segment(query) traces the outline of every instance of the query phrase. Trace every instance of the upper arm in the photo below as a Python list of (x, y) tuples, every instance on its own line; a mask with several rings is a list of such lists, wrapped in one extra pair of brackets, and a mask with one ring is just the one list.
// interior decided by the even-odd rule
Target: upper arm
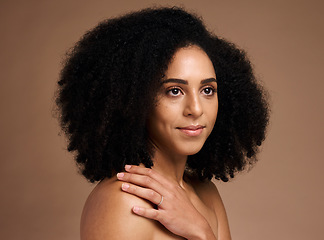
[(118, 240), (129, 239), (152, 239), (154, 225), (154, 221), (136, 215), (132, 212), (132, 208), (134, 205), (138, 205), (146, 207), (151, 207), (149, 203), (135, 196), (125, 193), (120, 190), (121, 182), (115, 182), (111, 184), (105, 184), (109, 186), (102, 186), (96, 187), (89, 197), (84, 208), (81, 219), (81, 240), (87, 240), (89, 239), (94, 240), (98, 239), (102, 240), (107, 239), (113, 240), (118, 239)]

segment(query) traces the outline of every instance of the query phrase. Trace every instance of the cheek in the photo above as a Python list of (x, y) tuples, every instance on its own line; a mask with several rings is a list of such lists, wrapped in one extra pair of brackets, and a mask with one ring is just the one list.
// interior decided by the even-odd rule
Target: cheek
[(214, 123), (216, 121), (218, 113), (218, 101), (217, 104), (214, 105), (214, 114), (213, 112)]
[(218, 101), (215, 101), (215, 102), (211, 104), (208, 107), (208, 111), (207, 109), (208, 117), (207, 115), (210, 124), (213, 125), (215, 124), (217, 118), (218, 110)]
[(181, 112), (178, 105), (174, 104), (170, 104), (166, 105), (161, 104), (155, 109), (154, 114), (154, 120), (165, 127), (171, 126), (175, 124), (176, 124), (177, 121)]
[(151, 136), (151, 137), (155, 138), (161, 135), (161, 133), (165, 133), (167, 131), (168, 125), (169, 125), (167, 115), (168, 117), (168, 111), (167, 113), (166, 109), (162, 109), (159, 105), (151, 114), (148, 122), (149, 132)]

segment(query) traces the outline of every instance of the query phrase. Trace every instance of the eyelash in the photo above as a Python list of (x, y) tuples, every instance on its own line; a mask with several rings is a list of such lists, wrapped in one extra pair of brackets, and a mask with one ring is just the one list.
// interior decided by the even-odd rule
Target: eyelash
[(218, 91), (213, 87), (209, 86), (205, 88), (201, 91), (207, 90), (205, 89), (210, 89), (211, 90), (211, 94), (205, 94), (208, 96), (212, 96)]
[[(170, 89), (168, 89), (166, 93), (172, 97), (177, 97), (178, 95), (179, 94), (173, 95), (172, 92), (174, 90), (176, 90), (180, 92), (181, 94), (182, 92), (181, 88), (177, 87), (173, 87)], [(207, 87), (205, 87), (205, 88), (201, 90), (204, 91), (207, 89), (211, 89), (211, 94), (206, 94), (206, 96), (213, 96), (217, 91), (214, 87), (210, 86)]]
[(182, 93), (181, 89), (177, 87), (172, 87), (172, 88), (167, 90), (167, 94), (173, 97), (179, 96), (177, 95), (173, 95), (172, 92), (174, 90), (176, 90), (180, 92), (181, 93)]

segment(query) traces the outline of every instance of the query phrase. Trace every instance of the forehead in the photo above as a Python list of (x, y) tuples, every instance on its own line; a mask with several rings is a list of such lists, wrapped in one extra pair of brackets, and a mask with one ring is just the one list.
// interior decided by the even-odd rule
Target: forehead
[(176, 51), (169, 64), (165, 76), (167, 78), (178, 78), (180, 77), (184, 79), (188, 79), (196, 77), (203, 78), (209, 78), (213, 77), (216, 78), (215, 71), (212, 63), (210, 59), (206, 53), (199, 47), (194, 45), (189, 47), (181, 48)]

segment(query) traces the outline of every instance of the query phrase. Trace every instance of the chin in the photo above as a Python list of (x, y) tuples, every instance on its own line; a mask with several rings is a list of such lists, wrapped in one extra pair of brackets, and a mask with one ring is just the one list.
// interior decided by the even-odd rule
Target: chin
[(189, 144), (189, 147), (183, 151), (182, 152), (183, 155), (187, 155), (187, 156), (196, 154), (197, 153), (202, 149), (203, 145), (199, 146), (190, 146)]

